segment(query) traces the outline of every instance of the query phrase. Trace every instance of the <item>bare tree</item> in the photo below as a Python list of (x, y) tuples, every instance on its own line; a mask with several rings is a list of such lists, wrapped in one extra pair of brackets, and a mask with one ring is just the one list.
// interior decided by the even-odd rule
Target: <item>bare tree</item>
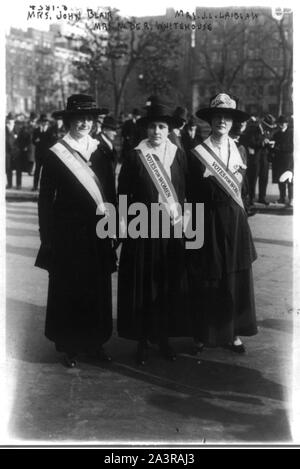
[(114, 114), (118, 116), (125, 91), (134, 71), (141, 74), (144, 78), (141, 84), (144, 90), (154, 92), (166, 90), (171, 86), (170, 70), (175, 70), (175, 58), (179, 56), (176, 50), (178, 40), (172, 32), (164, 33), (154, 30), (140, 30), (131, 26), (136, 23), (135, 17), (125, 20), (114, 11), (113, 19), (107, 23), (107, 31), (100, 31), (86, 24), (86, 34), (80, 38), (80, 44), (79, 49), (86, 59), (73, 62), (77, 69), (77, 78), (89, 81), (93, 94), (97, 97), (99, 90), (105, 93), (111, 92), (114, 104)]
[(252, 60), (257, 65), (262, 65), (265, 70), (265, 78), (274, 84), (276, 91), (275, 95), (277, 102), (277, 115), (282, 114), (285, 110), (285, 106), (288, 99), (291, 99), (291, 90), (293, 74), (293, 59), (292, 36), (292, 27), (291, 16), (283, 16), (279, 19), (274, 18), (270, 13), (264, 13), (265, 22), (265, 26), (261, 35), (254, 36), (254, 48), (260, 45), (261, 53), (259, 57)]

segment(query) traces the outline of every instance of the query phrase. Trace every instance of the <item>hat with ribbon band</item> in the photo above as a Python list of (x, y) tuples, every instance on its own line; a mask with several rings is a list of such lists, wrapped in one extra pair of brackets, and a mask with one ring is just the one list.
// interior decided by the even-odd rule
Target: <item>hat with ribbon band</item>
[(97, 107), (94, 99), (90, 95), (80, 94), (74, 94), (68, 98), (67, 103), (66, 109), (54, 112), (53, 112), (52, 116), (55, 118), (64, 117), (69, 117), (74, 115), (78, 115), (89, 114), (95, 116), (102, 114), (102, 109)]
[(211, 122), (212, 117), (217, 114), (221, 113), (230, 117), (234, 120), (241, 121), (246, 121), (250, 118), (249, 114), (243, 111), (237, 109), (237, 100), (229, 95), (225, 93), (219, 93), (210, 100), (209, 107), (201, 109), (196, 112), (196, 116), (206, 121)]

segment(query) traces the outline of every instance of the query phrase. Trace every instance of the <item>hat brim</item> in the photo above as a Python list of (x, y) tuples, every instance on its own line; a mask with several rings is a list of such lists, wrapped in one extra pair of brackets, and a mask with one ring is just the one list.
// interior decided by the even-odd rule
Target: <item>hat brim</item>
[(74, 116), (79, 115), (84, 115), (89, 114), (95, 116), (95, 117), (102, 114), (107, 114), (107, 112), (102, 112), (107, 110), (106, 109), (96, 108), (86, 108), (88, 109), (72, 110), (66, 110), (56, 111), (51, 114), (55, 118), (62, 118)]
[(271, 129), (273, 129), (277, 127), (277, 123), (271, 124), (269, 124), (263, 120), (261, 121), (263, 125)]
[(224, 108), (218, 107), (220, 108), (208, 108), (200, 109), (200, 110), (196, 112), (196, 116), (199, 118), (208, 122), (212, 122), (211, 121), (214, 115), (222, 113), (230, 117), (234, 120), (242, 122), (245, 121), (249, 120), (250, 116), (249, 114), (243, 111), (235, 109), (228, 108)]

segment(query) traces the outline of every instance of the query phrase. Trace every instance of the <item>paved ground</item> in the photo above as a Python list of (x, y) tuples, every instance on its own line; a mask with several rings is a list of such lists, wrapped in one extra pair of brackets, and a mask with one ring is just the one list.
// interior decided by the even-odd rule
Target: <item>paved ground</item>
[[(114, 358), (113, 364), (106, 367), (82, 361), (78, 370), (68, 370), (62, 366), (52, 344), (43, 335), (47, 289), (47, 273), (33, 266), (39, 244), (36, 202), (7, 201), (7, 378), (8, 398), (7, 407), (9, 441), (25, 443), (84, 442), (114, 445), (152, 443), (169, 445), (229, 443), (291, 443), (293, 439), (291, 424), (292, 352), (294, 308), (292, 294), (292, 215), (258, 214), (249, 219), (255, 240), (259, 258), (254, 265), (259, 333), (254, 337), (244, 339), (249, 353), (244, 356), (238, 356), (221, 348), (205, 350), (199, 359), (190, 355), (191, 343), (189, 339), (176, 340), (174, 344), (179, 353), (178, 361), (171, 364), (164, 361), (154, 348), (149, 366), (142, 368), (135, 366), (133, 358), (135, 344), (114, 335), (107, 348)], [(114, 275), (114, 314), (116, 310), (116, 275)]]

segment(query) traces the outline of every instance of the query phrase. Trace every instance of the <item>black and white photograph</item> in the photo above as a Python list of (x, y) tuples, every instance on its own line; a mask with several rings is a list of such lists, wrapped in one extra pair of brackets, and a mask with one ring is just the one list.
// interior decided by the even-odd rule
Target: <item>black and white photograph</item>
[(11, 0), (1, 18), (2, 171), (0, 282), (1, 417), (0, 448), (95, 448), (104, 450), (102, 462), (132, 465), (143, 463), (200, 464), (199, 450), (206, 448), (291, 448), (300, 445), (300, 349), (299, 238), (296, 234), (298, 192), (296, 187), (298, 138), (294, 130), (298, 118), (297, 79), (297, 29), (299, 10), (293, 2), (223, 2), (155, 0), (151, 2), (86, 0)]

